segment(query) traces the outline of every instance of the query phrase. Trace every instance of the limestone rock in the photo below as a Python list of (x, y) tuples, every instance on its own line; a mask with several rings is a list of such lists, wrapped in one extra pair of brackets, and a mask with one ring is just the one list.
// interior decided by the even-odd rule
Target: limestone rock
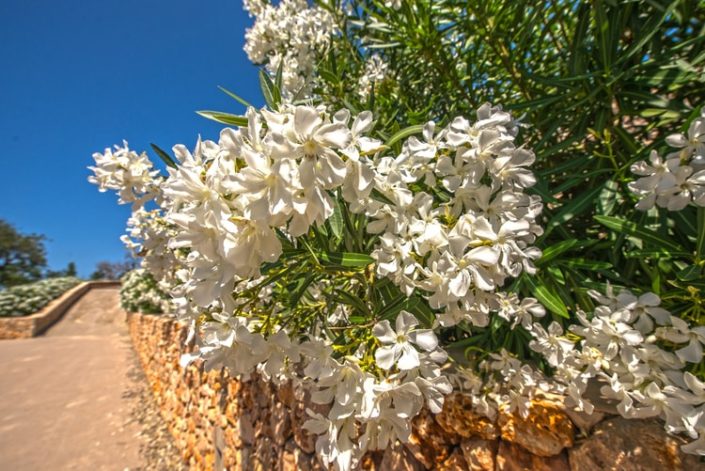
[(367, 471), (383, 471), (383, 468), (381, 467), (384, 456), (387, 451), (375, 450), (368, 450), (365, 454), (361, 459), (359, 465), (360, 470)]
[[(500, 442), (496, 460), (496, 471), (570, 471), (567, 456), (563, 453), (550, 457), (543, 457), (531, 454), (522, 447), (508, 442)], [(601, 470), (601, 468), (595, 468), (594, 471)]]
[(270, 423), (271, 436), (278, 445), (284, 445), (291, 436), (292, 434), (292, 430), (289, 410), (280, 402), (276, 402), (271, 406)]
[(293, 408), (295, 404), (296, 400), (294, 394), (293, 386), (290, 381), (280, 385), (276, 392), (278, 400), (289, 408)]
[(448, 459), (441, 463), (436, 469), (439, 471), (451, 471), (464, 470), (469, 468), (464, 458), (462, 451), (458, 449), (455, 449)]
[(276, 469), (280, 471), (298, 471), (298, 467), (296, 461), (296, 457), (292, 449), (282, 448), (279, 453), (277, 467)]
[(501, 429), (502, 439), (520, 445), (533, 454), (546, 457), (557, 455), (562, 449), (573, 445), (574, 433), (574, 425), (562, 409), (561, 405), (548, 401), (536, 401), (531, 404), (528, 417), (524, 419), (517, 413), (510, 414), (500, 410), (498, 422)]
[(315, 444), (317, 437), (303, 428), (303, 424), (311, 417), (306, 413), (306, 409), (310, 409), (315, 412), (320, 413), (326, 417), (330, 409), (330, 405), (321, 405), (312, 402), (308, 391), (303, 395), (303, 399), (297, 402), (292, 410), (290, 415), (291, 419), (291, 424), (296, 444), (306, 453), (313, 453), (315, 450)]
[(424, 469), (423, 465), (419, 461), (415, 459), (412, 453), (406, 448), (397, 443), (393, 446), (387, 448), (384, 453), (379, 469), (381, 470), (410, 471), (420, 471)]
[(263, 437), (257, 439), (257, 443), (255, 445), (254, 452), (251, 458), (252, 462), (252, 469), (256, 471), (270, 471), (274, 469), (278, 458), (278, 454), (274, 445), (270, 439)]
[(445, 460), (450, 454), (450, 447), (459, 442), (459, 437), (454, 434), (450, 434), (444, 431), (436, 421), (432, 413), (423, 409), (420, 414), (413, 419), (412, 426), (412, 433), (410, 437), (409, 442), (404, 445), (413, 455), (417, 460), (423, 464), (426, 469), (432, 469), (436, 464)]
[(583, 435), (586, 436), (591, 432), (595, 425), (601, 422), (606, 416), (604, 412), (594, 411), (591, 415), (581, 411), (577, 411), (567, 407), (565, 412), (571, 420), (578, 428)]
[(597, 469), (626, 471), (649, 470), (667, 470), (671, 471), (705, 469), (697, 457), (683, 453), (680, 449), (685, 440), (667, 435), (661, 423), (655, 420), (631, 420), (618, 417), (604, 421), (596, 426), (591, 436), (569, 451), (571, 471), (584, 471)]
[(466, 438), (476, 436), (488, 440), (496, 439), (499, 435), (499, 431), (494, 421), (478, 414), (473, 411), (471, 398), (456, 392), (445, 399), (443, 410), (435, 417), (437, 422), (446, 432)]
[(460, 443), (460, 448), (470, 471), (494, 471), (498, 446), (497, 441), (491, 441), (475, 438), (465, 439)]
[(255, 434), (255, 430), (252, 419), (249, 413), (242, 412), (238, 420), (239, 428), (239, 437), (242, 442), (251, 446), (254, 442)]

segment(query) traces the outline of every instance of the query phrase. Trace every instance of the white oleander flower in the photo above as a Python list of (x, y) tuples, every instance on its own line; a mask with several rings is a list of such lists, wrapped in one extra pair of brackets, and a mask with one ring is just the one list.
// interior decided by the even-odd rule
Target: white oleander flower
[(636, 162), (631, 168), (632, 172), (642, 177), (629, 184), (629, 189), (640, 198), (635, 208), (642, 210), (648, 210), (656, 206), (666, 208), (670, 211), (679, 211), (691, 204), (705, 207), (705, 107), (701, 112), (701, 116), (692, 122), (686, 136), (682, 134), (670, 134), (666, 139), (667, 144), (680, 150), (667, 154), (663, 161), (654, 150), (650, 155), (651, 166), (643, 161)]
[(358, 94), (363, 101), (367, 100), (372, 91), (373, 87), (377, 88), (387, 77), (389, 73), (389, 67), (382, 57), (376, 54), (373, 54), (366, 60), (362, 74), (358, 81)]
[(700, 164), (705, 158), (705, 108), (702, 108), (700, 117), (696, 118), (690, 125), (686, 135), (680, 134), (673, 134), (666, 137), (666, 143), (670, 146), (680, 150), (676, 152), (677, 156), (682, 159), (692, 158)]
[(530, 348), (544, 355), (546, 359), (551, 366), (556, 367), (562, 364), (568, 355), (574, 348), (574, 344), (563, 336), (563, 329), (557, 322), (553, 321), (546, 331), (540, 324), (535, 323), (532, 328), (532, 336), (535, 338), (529, 344)]
[(292, 98), (299, 93), (307, 93), (311, 88), (317, 62), (325, 53), (337, 28), (333, 15), (328, 10), (317, 6), (310, 6), (306, 0), (282, 0), (276, 4), (253, 0), (245, 2), (245, 8), (255, 20), (253, 26), (246, 31), (244, 49), (250, 60), (256, 64), (264, 63), (266, 70), (274, 77), (281, 66), (284, 92), (286, 98)]
[(382, 345), (375, 351), (375, 358), (378, 366), (385, 370), (389, 370), (396, 365), (401, 370), (409, 370), (420, 366), (419, 353), (413, 345), (415, 345), (428, 352), (436, 349), (438, 345), (438, 339), (430, 329), (416, 329), (419, 322), (412, 314), (402, 310), (397, 317), (394, 330), (387, 319), (375, 324), (372, 332)]
[(160, 172), (153, 169), (153, 165), (145, 153), (139, 154), (129, 149), (127, 141), (123, 141), (122, 147), (116, 145), (114, 151), (109, 148), (105, 149), (104, 153), (94, 153), (93, 157), (97, 165), (88, 168), (95, 173), (87, 180), (99, 186), (99, 191), (104, 192), (110, 189), (118, 192), (120, 204), (132, 203), (135, 210), (157, 196), (160, 179), (156, 177)]
[(688, 345), (676, 351), (676, 354), (683, 362), (698, 363), (703, 360), (703, 346), (705, 343), (705, 326), (690, 327), (685, 321), (672, 315), (670, 321), (673, 327), (662, 327), (657, 330), (656, 335), (668, 341), (679, 344), (688, 343)]

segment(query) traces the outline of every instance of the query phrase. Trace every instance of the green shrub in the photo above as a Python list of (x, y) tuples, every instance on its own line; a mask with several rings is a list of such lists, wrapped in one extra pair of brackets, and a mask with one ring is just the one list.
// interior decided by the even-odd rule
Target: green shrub
[(138, 312), (152, 314), (163, 313), (168, 306), (167, 301), (168, 297), (158, 286), (152, 275), (143, 269), (135, 269), (127, 273), (121, 278), (122, 286), (120, 293), (120, 297), (121, 307), (130, 312)]
[(12, 287), (0, 292), (0, 317), (16, 317), (29, 315), (34, 313), (46, 306), (49, 302), (58, 297), (81, 282), (80, 279), (73, 277), (62, 277), (43, 280), (36, 282)]

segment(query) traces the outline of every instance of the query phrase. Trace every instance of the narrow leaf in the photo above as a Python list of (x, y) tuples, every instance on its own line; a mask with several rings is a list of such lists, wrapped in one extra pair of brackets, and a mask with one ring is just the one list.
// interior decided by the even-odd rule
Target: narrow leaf
[(612, 264), (608, 262), (597, 261), (593, 261), (582, 258), (573, 258), (575, 259), (561, 260), (558, 262), (568, 267), (573, 268), (598, 271), (611, 268)]
[(203, 117), (221, 123), (241, 127), (247, 127), (248, 121), (245, 116), (240, 116), (222, 112), (212, 111), (202, 110), (204, 111), (197, 111), (196, 113)]
[(342, 237), (344, 224), (341, 207), (339, 202), (336, 198), (334, 201), (334, 209), (333, 213), (328, 220), (331, 230), (334, 236), (339, 239)]
[(548, 223), (544, 237), (545, 237), (552, 232), (552, 230), (577, 216), (591, 207), (602, 190), (603, 185), (598, 185), (589, 191), (585, 192), (565, 205), (560, 210)]
[(591, 241), (583, 241), (576, 239), (571, 239), (562, 241), (551, 246), (544, 250), (541, 258), (537, 262), (538, 265), (543, 265), (564, 253), (576, 249), (581, 249), (597, 243), (597, 240)]
[(343, 290), (337, 289), (336, 288), (335, 293), (337, 296), (337, 301), (350, 306), (354, 308), (369, 318), (371, 314), (366, 304), (359, 298)]
[(624, 233), (640, 239), (645, 242), (667, 249), (682, 252), (686, 251), (680, 245), (665, 237), (649, 229), (639, 226), (632, 222), (615, 217), (595, 215), (594, 218), (597, 222), (615, 231)]
[(358, 268), (365, 267), (375, 262), (375, 260), (368, 255), (359, 253), (345, 252), (323, 252), (318, 255), (319, 260), (325, 264), (330, 264), (343, 267)]
[(392, 137), (390, 137), (386, 143), (387, 146), (391, 146), (400, 140), (415, 134), (421, 133), (423, 129), (424, 125), (412, 125), (395, 133)]
[(266, 103), (270, 109), (276, 110), (281, 100), (281, 96), (278, 88), (274, 84), (271, 80), (267, 73), (262, 69), (260, 69), (259, 77), (260, 85), (261, 90)]
[(534, 296), (547, 308), (553, 313), (565, 318), (570, 318), (569, 314), (565, 305), (555, 292), (554, 294), (541, 280), (531, 276), (525, 276), (524, 279), (529, 285)]
[(253, 105), (234, 93), (221, 86), (218, 86), (219, 89), (226, 94), (244, 106), (248, 108), (253, 107)]
[(151, 143), (150, 145), (155, 152), (166, 165), (173, 168), (177, 168), (176, 161), (166, 152), (155, 144)]
[(699, 262), (705, 260), (705, 208), (700, 206), (697, 210), (697, 223), (698, 235), (696, 243), (696, 258)]

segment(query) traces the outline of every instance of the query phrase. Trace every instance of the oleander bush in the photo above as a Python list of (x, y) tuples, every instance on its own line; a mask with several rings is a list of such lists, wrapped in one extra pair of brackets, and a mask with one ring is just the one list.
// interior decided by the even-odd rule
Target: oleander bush
[(436, 414), (451, 391), (467, 393), (477, 413), (493, 417), (499, 409), (526, 415), (532, 400), (546, 393), (561, 394), (569, 407), (593, 413), (591, 390), (616, 402), (619, 413), (628, 418), (660, 417), (668, 432), (690, 437), (684, 451), (705, 455), (705, 115), (702, 110), (705, 87), (705, 4), (695, 1), (650, 2), (568, 1), (535, 2), (426, 0), (351, 1), (249, 0), (244, 3), (254, 22), (246, 34), (246, 53), (261, 68), (260, 79), (265, 106), (257, 109), (229, 90), (240, 112), (198, 112), (227, 126), (216, 141), (198, 140), (193, 150), (178, 144), (171, 153), (152, 146), (167, 168), (163, 175), (148, 158), (124, 145), (95, 154), (94, 184), (119, 192), (120, 202), (134, 204), (125, 241), (171, 298), (174, 314), (191, 325), (200, 349), (183, 360), (203, 359), (207, 368), (227, 367), (234, 376), (255, 372), (274, 382), (292, 381), (310, 390), (314, 402), (331, 405), (327, 414), (311, 412), (305, 427), (318, 436), (316, 449), (323, 462), (339, 470), (354, 467), (365, 452), (410, 439), (411, 421), (424, 407)]
[(121, 277), (120, 302), (123, 309), (129, 312), (139, 312), (149, 314), (159, 314), (168, 310), (168, 296), (158, 287), (158, 283), (150, 273), (144, 269), (135, 269), (128, 272)]
[(74, 277), (57, 277), (21, 285), (14, 286), (0, 291), (0, 317), (16, 317), (29, 315), (35, 313), (44, 307), (51, 301), (70, 289), (79, 284), (81, 280)]

